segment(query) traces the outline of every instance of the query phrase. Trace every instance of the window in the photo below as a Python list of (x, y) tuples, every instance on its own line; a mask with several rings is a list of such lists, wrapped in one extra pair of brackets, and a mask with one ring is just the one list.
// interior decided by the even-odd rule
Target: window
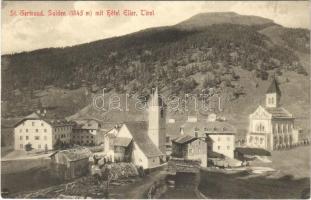
[(22, 131), (22, 129), (20, 129), (20, 134)]
[(35, 140), (39, 140), (41, 138), (39, 136), (35, 136)]
[(44, 126), (44, 123), (41, 123), (41, 126)]
[(198, 137), (198, 132), (195, 132), (195, 137)]
[(32, 126), (35, 126), (35, 122), (32, 122)]
[(44, 129), (44, 133), (48, 132), (47, 131), (47, 129)]
[(218, 150), (220, 150), (220, 148), (222, 147), (218, 146)]
[(26, 133), (28, 133), (28, 129), (26, 129)]
[(26, 140), (30, 139), (29, 138), (29, 136), (26, 136)]
[(256, 131), (259, 132), (264, 132), (265, 130), (264, 124), (263, 126), (260, 122), (259, 124), (256, 125)]
[(20, 140), (24, 139), (22, 138), (24, 137), (20, 136)]
[(36, 133), (38, 133), (38, 129), (36, 129)]

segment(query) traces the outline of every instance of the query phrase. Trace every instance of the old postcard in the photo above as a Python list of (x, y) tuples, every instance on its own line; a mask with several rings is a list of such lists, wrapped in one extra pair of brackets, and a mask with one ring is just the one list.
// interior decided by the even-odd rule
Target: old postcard
[(310, 54), (310, 1), (86, 1), (2, 1), (1, 16), (1, 194), (2, 198), (19, 199), (78, 199), (83, 198), (110, 199), (310, 199)]

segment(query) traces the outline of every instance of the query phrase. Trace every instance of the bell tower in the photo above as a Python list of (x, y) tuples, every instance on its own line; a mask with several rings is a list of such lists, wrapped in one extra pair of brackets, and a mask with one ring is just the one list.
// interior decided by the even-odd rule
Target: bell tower
[(165, 144), (166, 134), (166, 112), (164, 103), (160, 97), (159, 99), (158, 90), (157, 88), (152, 92), (151, 97), (149, 102), (148, 113), (148, 134), (153, 143), (158, 147), (163, 154), (166, 154), (166, 148)]
[(279, 104), (281, 96), (281, 92), (277, 81), (275, 77), (274, 77), (271, 84), (266, 93), (266, 107), (271, 108), (275, 108), (279, 106)]

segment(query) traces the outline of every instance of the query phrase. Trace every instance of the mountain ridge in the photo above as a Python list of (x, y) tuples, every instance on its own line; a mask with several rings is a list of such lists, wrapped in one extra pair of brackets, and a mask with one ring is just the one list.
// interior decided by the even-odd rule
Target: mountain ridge
[[(289, 95), (294, 94), (300, 98), (302, 108), (296, 108), (299, 115), (306, 115), (305, 106), (308, 106), (308, 97), (296, 94), (293, 83), (306, 83), (308, 73), (309, 61), (303, 60), (301, 55), (311, 54), (304, 45), (310, 40), (306, 30), (291, 29), (283, 27), (263, 18), (257, 17), (245, 21), (245, 16), (230, 13), (224, 16), (219, 13), (220, 17), (217, 21), (200, 24), (195, 29), (187, 20), (172, 26), (150, 28), (122, 36), (105, 39), (64, 48), (50, 48), (10, 55), (3, 55), (2, 77), (2, 97), (8, 106), (6, 116), (19, 116), (36, 109), (36, 105), (44, 103), (46, 99), (54, 99), (58, 107), (55, 111), (61, 116), (71, 116), (89, 104), (85, 99), (90, 97), (83, 88), (90, 88), (87, 92), (95, 94), (99, 91), (93, 88), (106, 88), (111, 94), (124, 93), (143, 95), (150, 93), (151, 88), (156, 85), (167, 95), (182, 96), (186, 93), (199, 94), (202, 90), (211, 88), (229, 99), (226, 114), (232, 119), (236, 117), (245, 119), (245, 114), (250, 112), (250, 105), (242, 109), (241, 105), (252, 104), (252, 98), (259, 99), (261, 94), (252, 93), (253, 91), (266, 85), (271, 75), (276, 74), (285, 85), (289, 85)], [(238, 23), (240, 18), (244, 24), (238, 24), (227, 23), (228, 15), (238, 16), (234, 22)], [(190, 22), (197, 24), (198, 13)], [(284, 99), (289, 104), (294, 104), (294, 99)], [(37, 93), (47, 93), (45, 97), (36, 96)], [(56, 91), (47, 89), (50, 85), (56, 87)], [(184, 24), (186, 28), (179, 28), (178, 24)]]

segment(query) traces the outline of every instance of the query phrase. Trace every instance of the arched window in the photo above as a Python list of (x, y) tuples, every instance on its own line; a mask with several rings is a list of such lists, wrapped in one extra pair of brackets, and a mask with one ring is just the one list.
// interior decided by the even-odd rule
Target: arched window
[(265, 128), (263, 124), (260, 123), (256, 125), (256, 131), (259, 132), (264, 132), (265, 130)]

